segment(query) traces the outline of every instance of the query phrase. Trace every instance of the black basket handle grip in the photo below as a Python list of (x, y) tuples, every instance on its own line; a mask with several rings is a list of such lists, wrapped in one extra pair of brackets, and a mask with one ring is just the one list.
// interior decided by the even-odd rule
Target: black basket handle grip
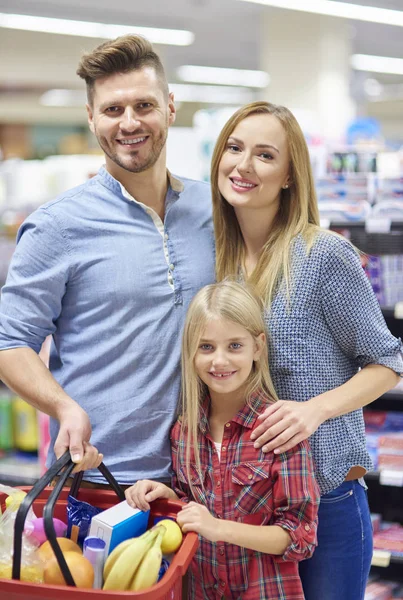
[[(44, 529), (51, 546), (54, 552), (60, 568), (67, 585), (75, 587), (75, 583), (56, 538), (53, 520), (54, 508), (58, 497), (67, 480), (76, 465), (71, 461), (70, 452), (66, 451), (35, 484), (22, 501), (16, 516), (14, 534), (14, 546), (12, 572), (12, 579), (20, 580), (22, 543), (22, 538), (24, 526), (27, 514), (37, 496), (49, 485), (58, 473), (64, 469), (60, 476), (43, 509)], [(106, 466), (102, 462), (98, 468), (117, 495), (120, 501), (126, 500), (124, 492)], [(83, 473), (79, 472), (75, 477), (71, 489), (71, 494), (75, 496), (77, 492), (82, 479)]]

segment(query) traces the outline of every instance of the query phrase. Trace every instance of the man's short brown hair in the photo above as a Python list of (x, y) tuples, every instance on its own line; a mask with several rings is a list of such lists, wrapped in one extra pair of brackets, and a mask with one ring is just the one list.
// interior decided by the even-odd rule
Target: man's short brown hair
[(135, 35), (126, 35), (103, 43), (91, 52), (83, 55), (80, 61), (77, 71), (78, 76), (85, 80), (87, 88), (87, 96), (90, 106), (93, 102), (94, 90), (95, 82), (99, 79), (104, 78), (116, 73), (125, 73), (135, 70), (139, 70), (145, 67), (150, 67), (154, 69), (157, 76), (160, 81), (164, 94), (168, 99), (168, 84), (163, 66), (159, 57), (154, 51), (150, 42), (141, 36)]

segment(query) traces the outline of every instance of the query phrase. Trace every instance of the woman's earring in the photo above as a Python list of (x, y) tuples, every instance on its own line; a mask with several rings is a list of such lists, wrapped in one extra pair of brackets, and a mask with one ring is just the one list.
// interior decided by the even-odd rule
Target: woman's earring
[(290, 184), (285, 184), (283, 187), (283, 189), (288, 189), (289, 185)]

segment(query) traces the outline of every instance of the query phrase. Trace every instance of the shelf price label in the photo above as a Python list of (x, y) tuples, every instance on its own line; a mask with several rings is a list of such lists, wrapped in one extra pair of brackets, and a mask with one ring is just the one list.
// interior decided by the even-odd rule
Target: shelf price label
[(380, 471), (379, 481), (381, 485), (388, 486), (403, 487), (403, 471), (398, 471), (385, 469)]
[(391, 557), (391, 553), (390, 551), (374, 549), (371, 564), (373, 566), (382, 567), (387, 568), (390, 564)]
[(402, 301), (395, 303), (394, 312), (394, 318), (397, 319), (403, 319), (403, 301)]
[(382, 217), (370, 217), (365, 220), (365, 229), (366, 233), (389, 233), (391, 229), (392, 220), (390, 218)]

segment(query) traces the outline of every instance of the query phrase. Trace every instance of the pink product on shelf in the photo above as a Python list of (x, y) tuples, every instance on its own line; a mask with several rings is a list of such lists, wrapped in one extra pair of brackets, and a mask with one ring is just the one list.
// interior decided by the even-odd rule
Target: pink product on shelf
[(49, 416), (45, 414), (38, 411), (37, 413), (38, 417), (39, 439), (39, 447), (38, 451), (41, 470), (41, 475), (45, 474), (46, 468), (46, 459), (50, 442), (49, 423)]
[(387, 454), (392, 453), (396, 453), (396, 455), (403, 455), (403, 431), (399, 432), (389, 432), (379, 438), (379, 451)]
[(374, 534), (375, 533), (380, 530), (381, 525), (382, 517), (380, 513), (371, 513), (371, 519), (373, 530)]
[(368, 584), (365, 591), (365, 595), (364, 600), (393, 600), (393, 590), (396, 585), (395, 583), (386, 581), (376, 581)]
[(394, 555), (399, 556), (403, 556), (403, 527), (397, 524), (395, 524), (385, 529), (382, 529), (374, 534), (373, 541), (374, 539), (374, 548), (377, 549), (390, 551)]

